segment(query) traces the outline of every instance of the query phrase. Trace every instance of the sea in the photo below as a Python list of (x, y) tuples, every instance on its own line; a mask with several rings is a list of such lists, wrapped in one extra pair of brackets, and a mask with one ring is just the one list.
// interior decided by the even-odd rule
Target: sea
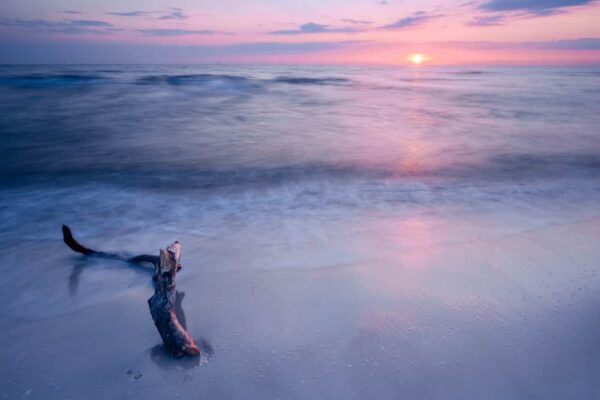
[(387, 215), (408, 217), (422, 212), (435, 213), (450, 209), (468, 213), (519, 209), (526, 213), (550, 211), (552, 217), (584, 207), (596, 210), (600, 187), (600, 69), (592, 67), (452, 67), (228, 66), (224, 65), (140, 66), (0, 66), (0, 166), (2, 235), (21, 235), (54, 238), (57, 224), (67, 221), (81, 225), (81, 229), (99, 231), (119, 225), (126, 229), (148, 229), (156, 225), (165, 230), (209, 234), (215, 229), (237, 229), (232, 223), (259, 224), (262, 219), (284, 222), (287, 218), (342, 219)]

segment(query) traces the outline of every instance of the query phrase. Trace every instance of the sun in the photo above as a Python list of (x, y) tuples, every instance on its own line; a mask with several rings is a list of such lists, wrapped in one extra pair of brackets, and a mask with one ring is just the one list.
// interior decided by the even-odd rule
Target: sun
[(420, 53), (413, 53), (415, 54), (410, 54), (407, 58), (407, 60), (416, 65), (418, 65), (422, 64), (430, 59), (428, 55)]

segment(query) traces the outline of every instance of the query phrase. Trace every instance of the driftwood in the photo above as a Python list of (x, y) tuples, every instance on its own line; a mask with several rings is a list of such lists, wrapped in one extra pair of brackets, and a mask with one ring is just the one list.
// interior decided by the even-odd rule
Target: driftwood
[(187, 354), (196, 356), (200, 354), (199, 346), (183, 327), (177, 318), (175, 310), (176, 296), (176, 286), (175, 279), (181, 253), (181, 246), (179, 242), (175, 242), (166, 249), (160, 249), (160, 260), (157, 280), (155, 287), (155, 293), (148, 301), (149, 306), (152, 317), (165, 345), (174, 356), (179, 357)]
[(177, 241), (165, 249), (160, 249), (160, 256), (155, 256), (143, 254), (131, 257), (114, 253), (110, 253), (94, 250), (82, 245), (74, 238), (71, 229), (66, 225), (62, 226), (63, 239), (66, 245), (74, 251), (89, 256), (120, 260), (135, 264), (150, 263), (154, 266), (155, 293), (148, 301), (152, 318), (167, 349), (176, 357), (187, 355), (197, 356), (201, 353), (198, 345), (185, 329), (177, 318), (176, 311), (176, 272), (182, 268), (179, 262), (181, 255), (181, 245)]
[[(160, 257), (152, 255), (145, 254), (130, 256), (114, 253), (110, 253), (94, 250), (84, 246), (75, 239), (69, 226), (65, 225), (62, 225), (63, 240), (66, 245), (74, 251), (83, 254), (87, 256), (119, 260), (138, 265), (145, 263), (149, 263), (153, 265), (154, 271), (154, 279), (158, 278), (157, 277), (160, 261)], [(178, 264), (178, 271), (182, 269), (182, 265)]]

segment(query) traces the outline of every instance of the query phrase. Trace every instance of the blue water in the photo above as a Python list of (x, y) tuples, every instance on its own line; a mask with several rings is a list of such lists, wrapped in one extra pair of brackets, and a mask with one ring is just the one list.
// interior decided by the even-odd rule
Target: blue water
[[(11, 344), (0, 354), (2, 394), (8, 398), (104, 398), (111, 397), (264, 399), (283, 398), (314, 399), (571, 399), (596, 398), (598, 391), (598, 326), (600, 194), (600, 67), (460, 67), (194, 66), (115, 66), (0, 66), (0, 312), (0, 341)], [(69, 224), (83, 243), (100, 250), (155, 254), (176, 238), (183, 243), (183, 270), (177, 276), (178, 291), (185, 294), (186, 323), (193, 336), (211, 344), (215, 357), (190, 364), (165, 358), (145, 304), (153, 289), (147, 272), (113, 260), (89, 259), (73, 254), (61, 243), (60, 224)]]
[(550, 198), (570, 204), (578, 199), (592, 203), (600, 194), (600, 71), (596, 68), (445, 68), (216, 66), (4, 66), (0, 68), (0, 166), (2, 231), (26, 230), (29, 223), (39, 232), (55, 229), (56, 218), (75, 220), (96, 215), (102, 221), (117, 219), (124, 224), (139, 224), (144, 213), (156, 215), (163, 209), (152, 201), (165, 194), (179, 197), (180, 223), (208, 216), (242, 216), (260, 212), (272, 214), (330, 213), (364, 215), (375, 210), (393, 212), (407, 207), (438, 206), (479, 207), (494, 202), (511, 206)]

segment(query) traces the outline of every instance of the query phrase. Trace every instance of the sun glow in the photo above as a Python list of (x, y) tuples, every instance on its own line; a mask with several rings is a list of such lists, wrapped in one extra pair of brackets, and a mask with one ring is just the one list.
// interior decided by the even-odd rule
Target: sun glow
[(431, 59), (428, 55), (420, 53), (413, 53), (415, 54), (410, 54), (407, 58), (407, 60), (416, 65), (419, 65)]

